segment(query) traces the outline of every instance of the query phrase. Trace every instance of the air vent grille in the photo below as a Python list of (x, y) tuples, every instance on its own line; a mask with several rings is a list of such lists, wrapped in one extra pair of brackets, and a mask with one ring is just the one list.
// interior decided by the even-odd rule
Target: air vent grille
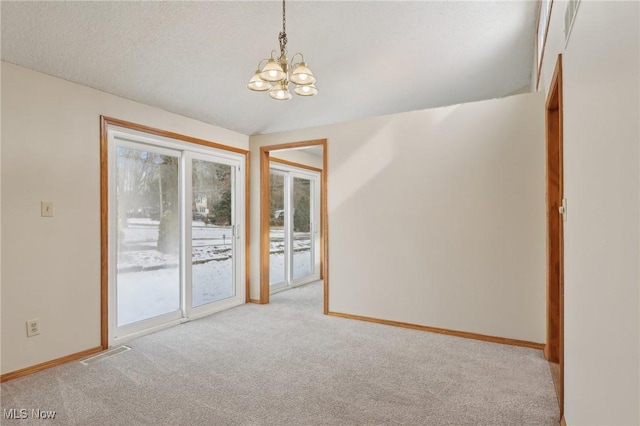
[(119, 346), (105, 351), (93, 356), (84, 359), (79, 362), (84, 365), (88, 365), (93, 364), (100, 361), (112, 356), (125, 352), (131, 349), (130, 347), (126, 346)]

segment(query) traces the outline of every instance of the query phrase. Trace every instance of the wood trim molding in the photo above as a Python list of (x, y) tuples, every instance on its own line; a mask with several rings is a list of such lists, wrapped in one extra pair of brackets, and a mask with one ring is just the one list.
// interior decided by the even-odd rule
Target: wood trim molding
[(557, 211), (564, 197), (563, 178), (563, 98), (562, 75), (562, 55), (558, 54), (556, 65), (550, 84), (549, 90), (545, 104), (546, 160), (546, 212), (547, 216), (546, 281), (547, 301), (547, 340), (545, 348), (545, 358), (552, 362), (558, 363), (560, 372), (558, 391), (558, 399), (560, 416), (564, 416), (564, 243), (563, 236), (564, 221)]
[(323, 281), (324, 290), (323, 307), (323, 312), (326, 316), (329, 312), (329, 238), (328, 215), (328, 166), (329, 150), (326, 138), (323, 143), (323, 170), (321, 174), (321, 229), (320, 248), (322, 255), (320, 260), (321, 274), (320, 276)]
[(11, 380), (38, 372), (50, 368), (64, 364), (73, 361), (84, 358), (102, 351), (103, 349), (101, 345), (93, 348), (65, 356), (26, 368), (3, 374), (0, 377), (0, 382)]
[(567, 426), (567, 425), (564, 415), (561, 417), (560, 424), (562, 426)]
[(241, 154), (249, 154), (248, 150), (222, 144), (169, 131), (159, 129), (135, 123), (109, 117), (101, 116), (104, 122), (110, 125), (143, 132), (169, 138), (222, 150), (229, 151)]
[[(328, 188), (327, 184), (328, 168), (328, 146), (327, 139), (321, 139), (307, 141), (270, 145), (260, 147), (260, 278), (260, 304), (269, 303), (269, 226), (270, 186), (269, 178), (270, 172), (269, 163), (271, 158), (270, 152), (275, 151), (319, 145), (323, 147), (323, 168), (320, 172), (321, 179), (320, 252), (320, 276), (324, 284), (323, 311), (325, 315), (329, 313), (329, 297), (328, 226)], [(289, 162), (287, 162), (298, 167), (302, 165)]]
[(269, 152), (296, 148), (300, 148), (319, 145), (325, 146), (327, 139), (319, 139), (317, 140), (313, 140), (296, 142), (286, 143), (274, 145), (269, 145), (260, 147), (260, 151), (267, 151)]
[[(550, 354), (549, 344), (547, 343), (545, 343), (543, 350), (543, 355), (548, 362)], [(548, 317), (547, 320), (548, 322)]]
[[(560, 160), (558, 153), (560, 148), (559, 133), (559, 113), (558, 108), (546, 110), (546, 226), (547, 231), (546, 240), (546, 283), (547, 335), (545, 351), (545, 356), (548, 361), (555, 363), (559, 363), (560, 336), (559, 331), (559, 308), (560, 266), (561, 256), (560, 251), (562, 227), (562, 220), (557, 209), (561, 206), (562, 195), (561, 182), (562, 178)], [(557, 96), (553, 97), (557, 103)]]
[(273, 157), (274, 156), (270, 156), (270, 161), (297, 168), (304, 169), (320, 173), (322, 172), (322, 169), (295, 162), (290, 161)]
[(261, 304), (265, 304), (269, 303), (270, 296), (269, 275), (269, 263), (270, 249), (269, 240), (270, 218), (268, 213), (270, 204), (270, 181), (269, 158), (269, 151), (265, 150), (261, 148), (260, 153), (260, 289), (259, 300)]
[(259, 304), (260, 304), (260, 300), (256, 299), (249, 299), (248, 303)]
[(100, 120), (100, 222), (101, 254), (100, 290), (101, 298), (100, 312), (101, 316), (100, 323), (100, 336), (101, 348), (105, 351), (108, 347), (108, 245), (108, 126), (109, 120), (105, 117), (101, 115)]
[(546, 110), (552, 110), (559, 109), (562, 104), (562, 54), (558, 54), (558, 56), (555, 69), (550, 83), (549, 90), (545, 104)]
[(410, 329), (435, 333), (471, 339), (514, 346), (525, 347), (540, 350), (544, 349), (544, 344), (521, 340), (486, 335), (468, 332), (439, 328), (414, 324), (396, 321), (380, 319), (356, 315), (334, 312), (329, 312), (328, 315), (343, 318), (368, 322), (393, 326)]

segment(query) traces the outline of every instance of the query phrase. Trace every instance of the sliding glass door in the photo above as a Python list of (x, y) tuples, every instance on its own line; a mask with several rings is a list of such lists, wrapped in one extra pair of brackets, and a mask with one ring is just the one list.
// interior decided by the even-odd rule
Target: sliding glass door
[(236, 284), (236, 257), (238, 229), (237, 221), (234, 220), (236, 195), (234, 190), (237, 166), (232, 162), (200, 154), (188, 154), (188, 161), (190, 181), (187, 185), (190, 196), (188, 202), (190, 216), (188, 220), (187, 239), (190, 243), (187, 272), (187, 281), (191, 283), (187, 288), (190, 312), (206, 311), (217, 304), (221, 305), (228, 301), (232, 303), (237, 293)]
[(289, 219), (285, 212), (288, 211), (286, 207), (286, 201), (288, 197), (287, 173), (272, 169), (270, 173), (270, 225), (269, 240), (270, 244), (269, 281), (271, 286), (279, 286), (286, 285), (287, 279), (287, 271), (289, 264), (286, 247), (285, 230), (289, 228)]
[(115, 204), (114, 208), (115, 218), (112, 229), (114, 239), (115, 259), (116, 326), (123, 331), (136, 329), (133, 325), (144, 323), (148, 326), (181, 318), (180, 229), (180, 193), (180, 152), (122, 141), (115, 148)]
[(319, 186), (320, 182), (319, 173), (304, 171), (280, 165), (272, 165), (270, 176), (270, 283), (272, 292), (304, 284), (319, 279)]
[(315, 243), (316, 235), (314, 231), (314, 205), (313, 201), (315, 194), (314, 178), (308, 178), (291, 175), (291, 211), (293, 219), (290, 228), (292, 249), (290, 258), (292, 263), (291, 270), (292, 280), (296, 281), (313, 275), (315, 271), (314, 258), (315, 260)]
[(244, 237), (239, 225), (243, 220), (244, 207), (239, 205), (243, 197), (237, 195), (244, 190), (244, 181), (239, 173), (242, 163), (241, 159), (200, 148), (118, 131), (109, 131), (109, 247), (110, 341), (132, 337), (160, 327), (244, 303), (244, 273), (241, 267), (245, 254), (241, 243)]

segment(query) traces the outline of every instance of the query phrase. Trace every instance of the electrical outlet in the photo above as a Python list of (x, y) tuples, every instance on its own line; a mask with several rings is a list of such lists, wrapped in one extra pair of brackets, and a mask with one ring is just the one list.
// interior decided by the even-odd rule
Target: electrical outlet
[(27, 331), (27, 337), (31, 337), (40, 334), (40, 325), (39, 321), (41, 321), (37, 318), (35, 319), (26, 321)]

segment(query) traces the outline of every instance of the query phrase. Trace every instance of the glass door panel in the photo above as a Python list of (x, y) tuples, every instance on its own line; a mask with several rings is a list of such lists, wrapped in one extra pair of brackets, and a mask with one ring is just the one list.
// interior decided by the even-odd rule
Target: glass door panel
[(199, 159), (193, 159), (191, 165), (191, 232), (191, 307), (197, 307), (236, 296), (234, 265), (235, 244), (234, 231), (234, 185), (235, 166)]
[(245, 223), (243, 196), (246, 186), (245, 177), (240, 171), (244, 164), (244, 156), (122, 131), (109, 129), (108, 166), (109, 225), (108, 229), (109, 305), (109, 343), (114, 344), (165, 326), (180, 322), (182, 318), (195, 318), (244, 303), (246, 276), (243, 266), (246, 260), (244, 230), (238, 225)]
[(116, 220), (115, 226), (116, 258), (116, 295), (117, 299), (116, 326), (120, 327), (181, 310), (180, 243), (179, 155), (166, 155), (158, 151), (119, 145), (115, 148), (116, 176), (115, 206)]
[(271, 167), (270, 176), (270, 255), (269, 262), (271, 291), (277, 291), (303, 284), (319, 279), (319, 253), (317, 233), (318, 226), (316, 222), (318, 216), (319, 200), (315, 199), (319, 196), (319, 174), (300, 170), (277, 164)]
[(288, 222), (288, 217), (286, 205), (286, 197), (287, 189), (285, 184), (286, 180), (286, 176), (280, 173), (272, 171), (270, 175), (270, 228), (269, 232), (270, 238), (270, 255), (269, 264), (270, 270), (269, 281), (270, 285), (285, 283), (287, 279), (286, 274), (287, 263), (286, 250), (285, 227)]
[(305, 178), (293, 177), (292, 184), (292, 208), (293, 212), (292, 241), (292, 276), (293, 280), (305, 277), (313, 274), (314, 270), (313, 239), (313, 223), (312, 219), (313, 213), (313, 187), (310, 180)]

